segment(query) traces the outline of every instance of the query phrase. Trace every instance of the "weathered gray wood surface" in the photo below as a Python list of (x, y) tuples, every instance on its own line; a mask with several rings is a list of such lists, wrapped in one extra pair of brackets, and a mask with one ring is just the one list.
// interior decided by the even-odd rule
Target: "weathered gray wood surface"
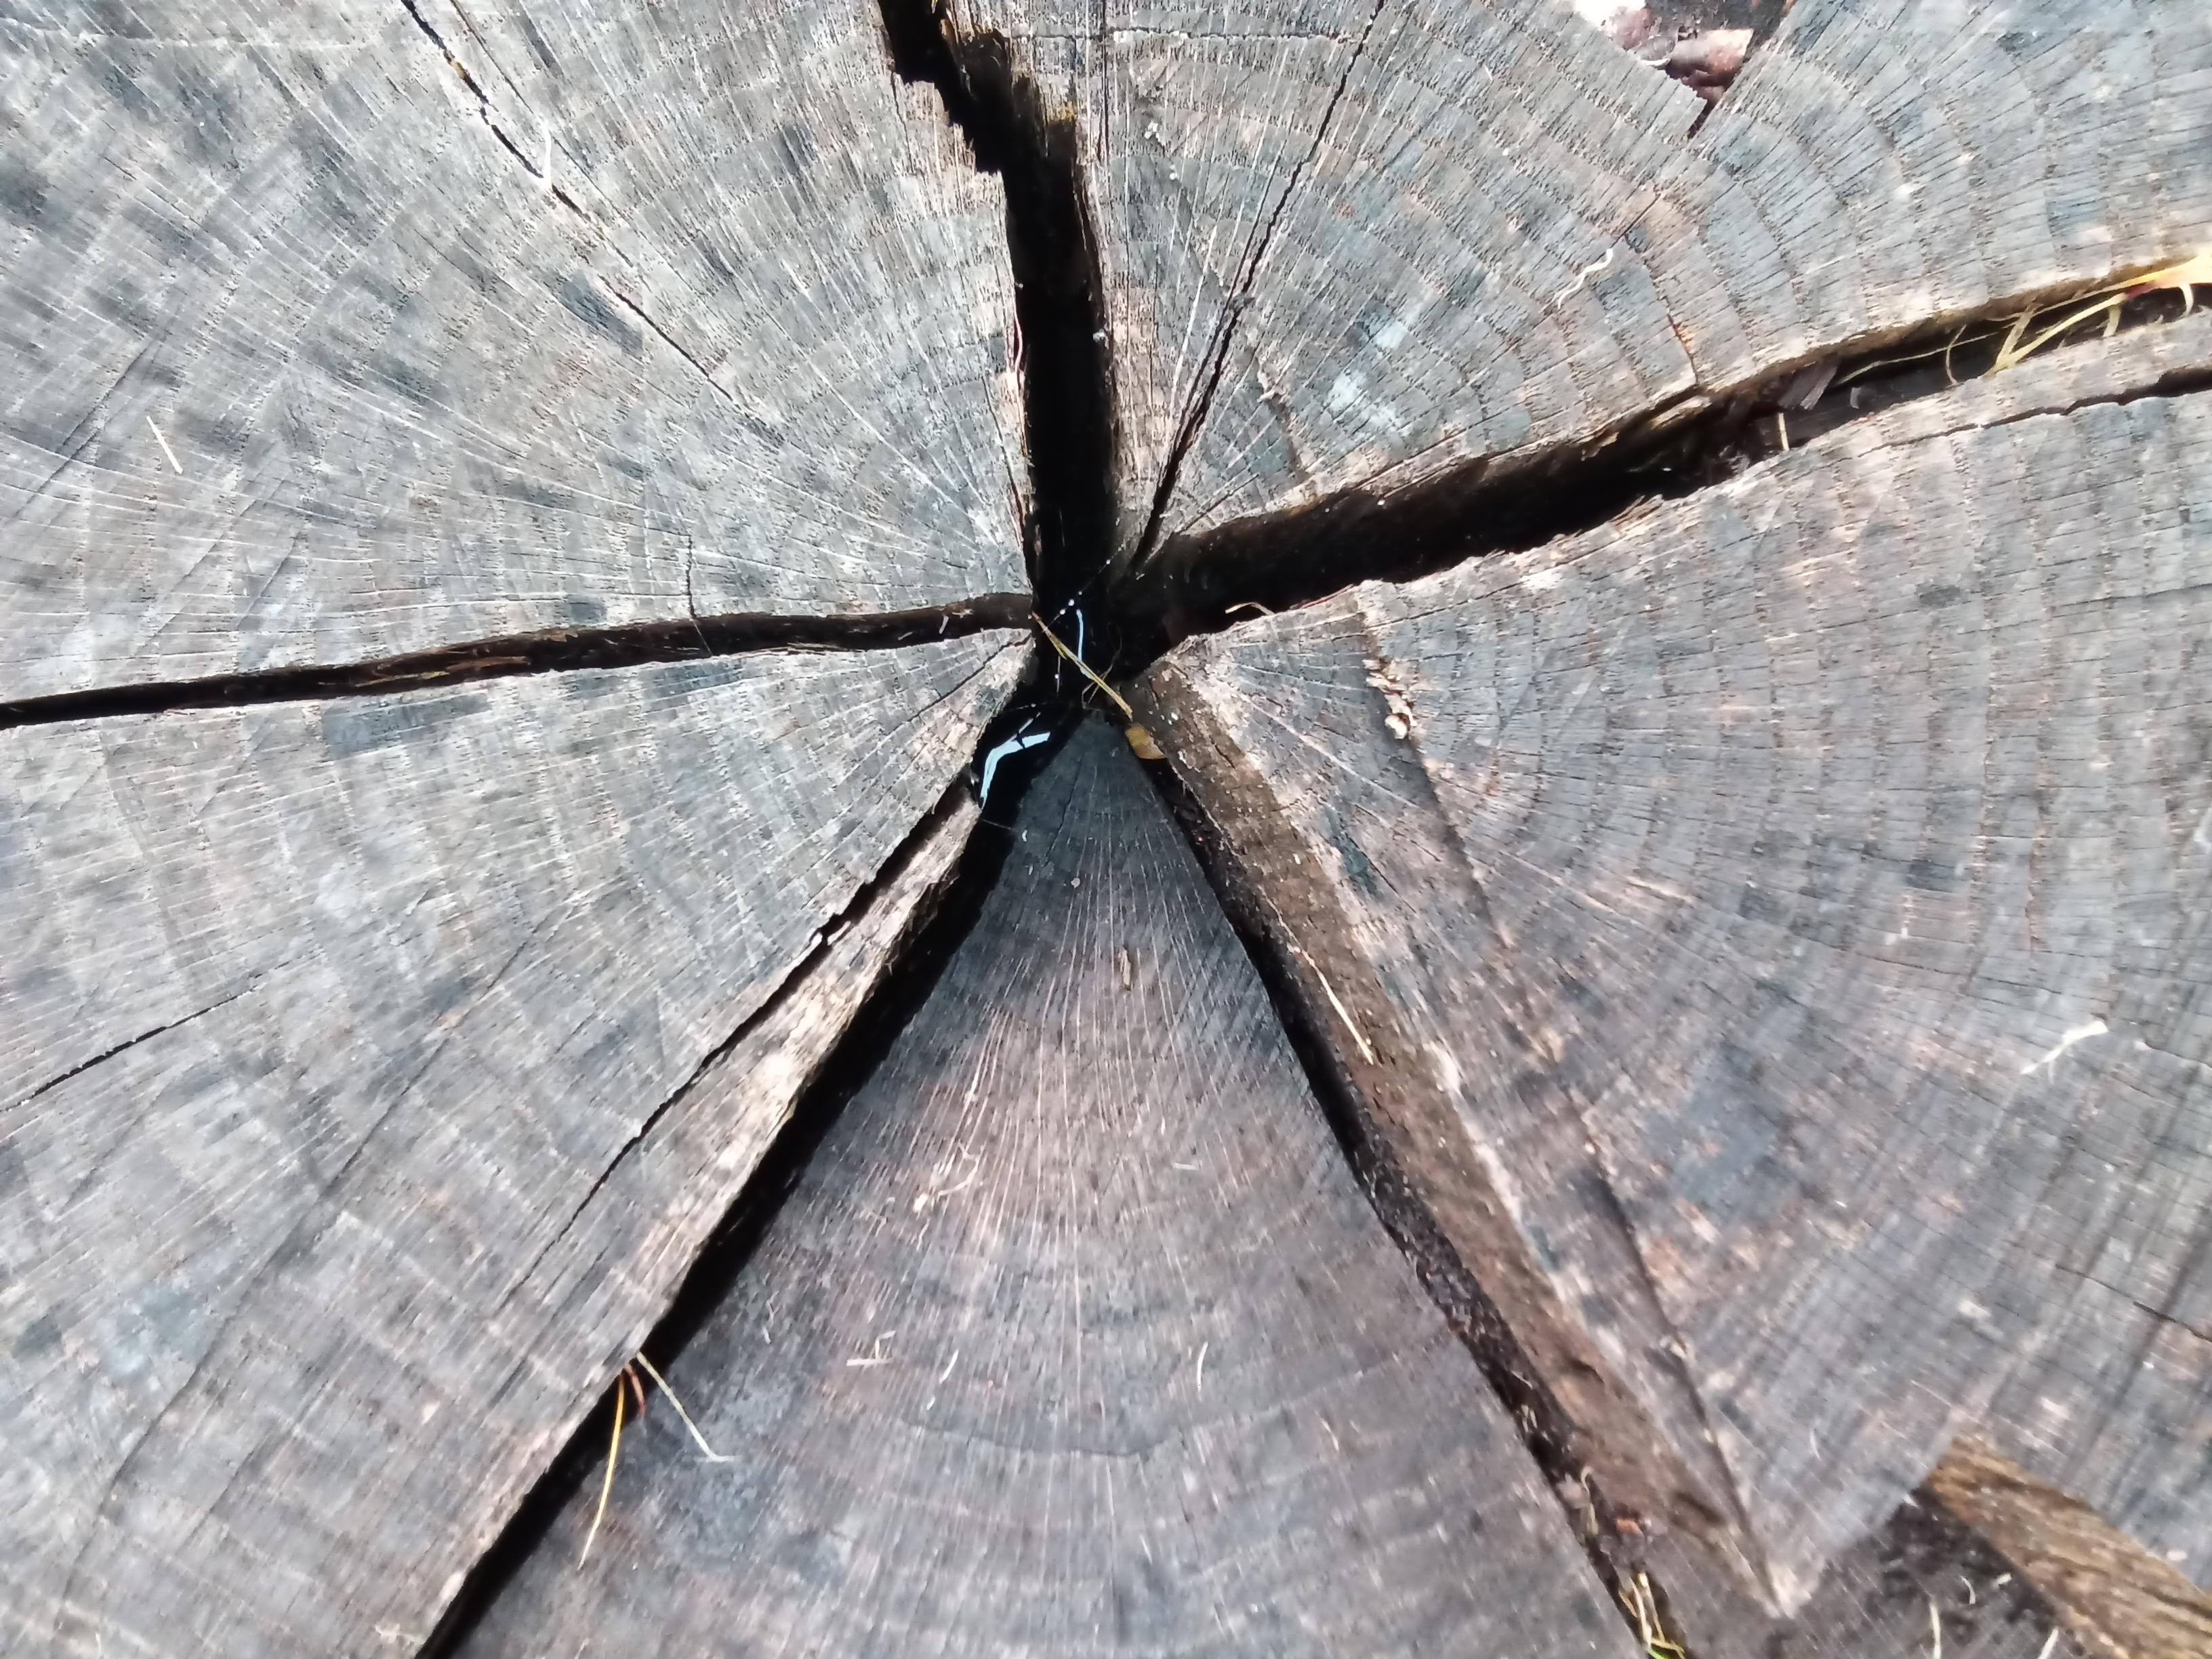
[(1700, 1659), (1929, 1659), (1940, 1650), (1942, 1659), (2087, 1659), (2049, 1601), (1987, 1539), (1951, 1515), (1924, 1487), (1906, 1499), (1885, 1524), (1831, 1561), (1814, 1595), (1792, 1615), (1775, 1616), (1752, 1607), (1722, 1581), (1676, 1571), (1689, 1565), (1680, 1552), (1655, 1551), (1652, 1566), (1668, 1594), (1672, 1632), (1687, 1639)]
[(1026, 799), (1006, 872), (933, 995), (833, 1128), (726, 1298), (668, 1375), (724, 1464), (708, 1463), (663, 1405), (625, 1443), (604, 1529), (579, 1566), (599, 1482), (587, 1481), (480, 1627), (468, 1652), (790, 1653), (1629, 1654), (1633, 1646), (1504, 1415), (1362, 1197), (1297, 1067), (1262, 988), (1174, 826), (1115, 734), (1094, 722), (1082, 728)]
[(870, 2), (629, 8), (595, 23), (471, 3), (481, 39), (443, 2), (313, 0), (168, 0), (152, 9), (57, 0), (0, 11), (0, 701), (106, 684), (372, 659), (514, 632), (736, 612), (823, 614), (908, 608), (1022, 587), (1011, 291), (997, 181), (977, 175), (927, 91), (902, 88), (884, 70), (880, 19)]
[(1099, 227), (1121, 435), (1122, 547), (1134, 544), (1181, 451), (1181, 476), (1160, 531), (1188, 532), (1370, 482), (1387, 488), (1468, 458), (1591, 433), (1689, 387), (1691, 374), (1646, 279), (1577, 284), (1577, 272), (1612, 246), (1649, 181), (1703, 104), (1609, 45), (1550, 0), (1311, 0), (1293, 8), (1266, 3), (1114, 5), (1102, 15), (1085, 0), (963, 0), (951, 13), (954, 34), (994, 28), (1020, 42), (1048, 99), (1080, 120)]
[[(1893, 1571), (1899, 1501), (1963, 1428), (2206, 1578), (2208, 882), (2205, 399), (2174, 396), (2209, 361), (2188, 329), (2127, 341), (1869, 421), (1738, 483), (1546, 552), (1346, 600), (1188, 651), (1146, 713), (1209, 805), (1388, 1148), (1495, 1299), (1607, 1502), (1669, 1528), (1605, 1547), (1665, 1582), (1703, 1654), (1892, 1658), (1914, 1611)], [(411, 1647), (645, 1329), (945, 876), (973, 817), (944, 793), (1017, 671), (1010, 639), (521, 678), (486, 687), (28, 728), (0, 736), (0, 1645), (65, 1651), (380, 1652)], [(746, 612), (816, 617), (939, 605), (1023, 586), (1023, 420), (1003, 204), (926, 89), (898, 84), (868, 0), (585, 8), (509, 0), (0, 1), (0, 700), (389, 656), (523, 633)], [(1121, 827), (1133, 864), (1057, 825), (840, 1138), (680, 1380), (748, 1449), (744, 1493), (647, 1425), (600, 1567), (568, 1576), (573, 1513), (483, 1639), (630, 1624), (632, 1644), (729, 1644), (739, 1601), (842, 1646), (1144, 1644), (1214, 1648), (1620, 1647), (1557, 1509), (1347, 1185), (1247, 972), (1151, 802), (1088, 736), (1054, 787)], [(1802, 0), (1714, 114), (1542, 0), (1303, 0), (1291, 7), (958, 0), (951, 36), (996, 27), (1083, 137), (1119, 410), (1117, 544), (1203, 535), (1360, 490), (1389, 504), (1559, 454), (1937, 318), (2008, 307), (2212, 246), (2212, 13), (2160, 0)], [(1042, 1030), (1083, 1093), (1072, 1129), (1001, 1069), (1002, 1121), (967, 1117), (961, 1055), (1010, 1066)], [(1152, 1097), (1192, 1142), (1247, 1161), (1194, 1203), (1117, 1111)], [(898, 1297), (1005, 1360), (918, 1397)], [(805, 1274), (814, 1298), (775, 1364), (748, 1370), (751, 1328)], [(2037, 1611), (2016, 1601), (1948, 1652), (2028, 1659)], [(1101, 1376), (1097, 1425), (1009, 1447), (997, 1429), (1074, 1411)], [(1027, 1601), (1040, 1560), (1080, 1592)]]
[[(894, 653), (765, 653), (703, 663), (511, 678), (478, 689), (29, 727), (0, 735), (0, 1644), (12, 1652), (406, 1652), (646, 1329), (963, 840), (973, 809), (929, 817), (1019, 672), (1019, 637), (999, 633)], [(905, 873), (871, 883), (927, 819)]]
[(2212, 104), (2203, 93), (2212, 68), (2212, 10), (2149, 0), (1797, 0), (1773, 40), (1759, 50), (1708, 123), (1664, 173), (1623, 246), (1644, 257), (1702, 384), (1717, 390), (1944, 317), (1970, 314), (2187, 258), (2212, 246)]
[(1856, 425), (1728, 484), (1588, 535), (1396, 589), (1379, 586), (1183, 647), (1152, 677), (1146, 719), (1227, 832), (1380, 1126), (1586, 1438), (1593, 1468), (1617, 1497), (1740, 1562), (1784, 1609), (1810, 1595), (1829, 1559), (1882, 1518), (1970, 1426), (2202, 1582), (2212, 1572), (2212, 1490), (2203, 1465), (2212, 1389), (2212, 1286), (2202, 1244), (2212, 1216), (2201, 1152), (2212, 1133), (2210, 659), (2207, 472), (2212, 398), (2123, 397), (2145, 358), (2204, 362), (2201, 328), (2107, 358), (2085, 354)]
[(2094, 1511), (2043, 1483), (1970, 1437), (1954, 1444), (1929, 1482), (1940, 1503), (1997, 1544), (2059, 1608), (2080, 1647), (2112, 1659), (2136, 1655), (2212, 1653), (2212, 1596), (2097, 1516)]
[(1602, 437), (1633, 421), (1928, 322), (2143, 269), (2212, 246), (2212, 105), (2197, 90), (2212, 62), (2212, 14), (2149, 0), (1801, 0), (1692, 137), (1703, 101), (1589, 30), (1553, 0), (1309, 0), (1307, 4), (1091, 4), (1090, 0), (961, 0), (950, 12), (955, 36), (993, 29), (1014, 39), (1050, 102), (1083, 128), (1108, 290), (1121, 436), (1121, 547), (1136, 544), (1179, 452), (1185, 452), (1159, 535), (1193, 535), (1357, 489), (1381, 497)]

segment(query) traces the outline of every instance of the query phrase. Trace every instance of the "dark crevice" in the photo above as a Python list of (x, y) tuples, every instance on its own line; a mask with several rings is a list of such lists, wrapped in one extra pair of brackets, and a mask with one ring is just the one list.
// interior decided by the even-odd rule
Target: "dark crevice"
[[(1024, 549), (1039, 613), (1072, 640), (1079, 619), (1089, 660), (1113, 662), (1121, 655), (1109, 619), (1092, 600), (1104, 581), (1115, 537), (1115, 419), (1108, 323), (1097, 239), (1081, 165), (1079, 133), (1073, 118), (1050, 114), (1036, 83), (1018, 70), (1012, 45), (994, 32), (955, 38), (942, 6), (927, 0), (880, 0), (892, 68), (903, 80), (935, 88), (952, 125), (967, 139), (978, 170), (1000, 177), (1006, 198), (1005, 228), (1015, 289), (1015, 336), (1007, 355), (1020, 370), (1030, 491)], [(1055, 679), (1069, 690), (1069, 677), (1054, 668)]]
[[(1488, 554), (1516, 551), (1601, 526), (1647, 503), (1684, 497), (1850, 423), (1987, 375), (2022, 304), (2016, 300), (1980, 313), (1795, 365), (1720, 395), (1695, 389), (1590, 441), (1473, 460), (1409, 487), (1357, 486), (1312, 503), (1168, 538), (1146, 562), (1118, 571), (1109, 597), (1127, 663), (1147, 663), (1189, 635), (1222, 630), (1253, 611), (1292, 609), (1363, 580), (1410, 580)], [(2172, 289), (2129, 297), (2115, 313), (2119, 333), (2172, 321), (2184, 313), (2187, 301)], [(2137, 389), (2088, 400), (2116, 403), (2185, 394), (2212, 387), (2212, 371), (2172, 370)], [(2106, 326), (2100, 314), (2046, 343), (2044, 351), (2095, 338)], [(2047, 298), (2035, 304), (2040, 323), (2062, 320), (2071, 301)]]
[[(1625, 1618), (1632, 1603), (1626, 1577), (1639, 1568), (1607, 1543), (1630, 1530), (1591, 1482), (1572, 1420), (1530, 1360), (1507, 1322), (1419, 1197), (1376, 1121), (1373, 1109), (1349, 1068), (1328, 1018), (1291, 960), (1289, 941), (1270, 924), (1271, 909), (1204, 806), (1167, 762), (1145, 762), (1145, 769), (1188, 842), (1258, 975), (1334, 1139), (1390, 1238), (1407, 1259), (1424, 1289), (1470, 1354), (1565, 1510), (1578, 1543)], [(1668, 1632), (1675, 1630), (1662, 1593), (1646, 1572), (1643, 1579)], [(1681, 1645), (1680, 1659), (1697, 1659), (1693, 1651)]]
[(1307, 152), (1293, 167), (1273, 208), (1250, 239), (1222, 305), (1200, 362), (1200, 384), (1189, 404), (1184, 410), (1157, 483), (1148, 518), (1127, 562), (1130, 570), (1143, 571), (1153, 554), (1184, 463), (1209, 414), (1224, 374), (1236, 332), (1250, 301), (1259, 270), (1290, 201), (1304, 175), (1319, 154), (1385, 2), (1376, 0), (1317, 125)]
[[(732, 1290), (829, 1130), (885, 1059), (904, 1030), (926, 1003), (956, 951), (969, 934), (1017, 838), (1011, 824), (1020, 799), (1073, 727), (1068, 720), (1052, 739), (1000, 774), (987, 810), (942, 890), (916, 916), (814, 1077), (799, 1092), (788, 1121), (696, 1257), (666, 1310), (637, 1351), (664, 1375)], [(601, 1473), (607, 1454), (617, 1379), (582, 1420), (466, 1577), (419, 1653), (421, 1659), (449, 1659), (459, 1652), (586, 1483)], [(950, 795), (847, 914), (856, 916), (890, 883), (953, 807)], [(770, 1012), (765, 1007), (699, 1069), (702, 1077)], [(802, 968), (776, 994), (781, 1000), (805, 978)]]
[(1389, 491), (1357, 487), (1311, 504), (1249, 518), (1200, 534), (1170, 536), (1146, 562), (1120, 572), (1114, 596), (1139, 660), (1148, 660), (1191, 635), (1220, 630), (1252, 608), (1271, 611), (1292, 608), (1364, 580), (1410, 580), (1486, 554), (1516, 550), (1602, 524), (1644, 500), (1682, 495), (1724, 476), (1713, 465), (1748, 413), (1748, 404), (1713, 406), (1694, 396), (1669, 404), (1617, 434), (1526, 457), (1506, 456), (1476, 461), (1410, 488)]
[[(940, 0), (879, 0), (892, 68), (905, 80), (933, 87), (981, 169), (1002, 179), (1016, 307), (1008, 358), (1021, 372), (1030, 495), (1023, 536), (1036, 611), (1101, 672), (1131, 672), (1188, 635), (1228, 626), (1247, 605), (1285, 610), (1363, 579), (1407, 577), (1599, 526), (1647, 501), (1685, 495), (1729, 477), (1763, 455), (1759, 421), (1804, 391), (1802, 368), (1719, 400), (1692, 392), (1596, 441), (1475, 463), (1406, 490), (1363, 489), (1193, 537), (1160, 536), (1181, 468), (1206, 417), (1260, 266), (1291, 194), (1322, 143), (1367, 38), (1364, 32), (1312, 141), (1239, 264), (1131, 562), (1115, 568), (1115, 410), (1101, 262), (1073, 118), (1054, 115), (1000, 35), (954, 36)], [(1626, 1610), (1632, 1577), (1674, 1630), (1663, 1594), (1618, 1540), (1635, 1528), (1589, 1480), (1574, 1423), (1401, 1168), (1319, 1006), (1268, 921), (1269, 910), (1198, 801), (1164, 762), (1146, 767), (1182, 827), (1263, 981), (1333, 1133), (1389, 1233), (1475, 1361), (1566, 1509), (1593, 1570)], [(981, 796), (983, 817), (946, 890), (887, 964), (743, 1193), (703, 1247), (641, 1352), (664, 1372), (731, 1291), (824, 1136), (923, 1006), (977, 917), (1013, 843), (1019, 798), (1057, 750), (1093, 692), (1055, 653), (1039, 649), (1026, 680), (983, 736), (968, 782)], [(964, 605), (862, 619), (725, 618), (500, 641), (345, 671), (309, 670), (174, 687), (95, 693), (0, 707), (0, 724), (386, 690), (434, 681), (708, 655), (775, 645), (894, 645), (1028, 622), (1027, 596), (995, 596)], [(467, 1579), (422, 1652), (430, 1659), (454, 1654), (606, 1456), (612, 1389), (578, 1427)], [(1876, 364), (1852, 377), (1848, 419), (1943, 386), (1902, 385), (1920, 370)], [(1808, 410), (1844, 379), (1844, 363), (1815, 392)], [(701, 1068), (723, 1063), (750, 1022)], [(776, 994), (802, 982), (811, 959)]]
[(860, 650), (922, 644), (996, 629), (1027, 628), (1031, 611), (1028, 595), (1000, 593), (946, 605), (859, 616), (732, 615), (493, 637), (440, 649), (338, 666), (322, 665), (63, 693), (0, 703), (0, 728), (193, 709), (373, 696), (502, 678), (717, 658), (776, 648)]
[[(2011, 326), (2025, 307), (2015, 301), (1969, 318), (1923, 326), (1889, 340), (1779, 373), (1748, 395), (1747, 417), (1735, 431), (1730, 463), (1738, 469), (1898, 405), (1938, 394), (1990, 375)], [(2126, 298), (2112, 315), (2116, 336), (2178, 320), (2191, 307), (2181, 293), (2164, 289)], [(2212, 374), (2179, 370), (2140, 388), (2094, 400), (2124, 404), (2142, 397), (2177, 396), (2206, 389)], [(2044, 346), (2043, 352), (2093, 341), (2106, 332), (2106, 317), (2088, 317)], [(2072, 301), (2046, 298), (2033, 307), (2043, 324), (2063, 320)]]

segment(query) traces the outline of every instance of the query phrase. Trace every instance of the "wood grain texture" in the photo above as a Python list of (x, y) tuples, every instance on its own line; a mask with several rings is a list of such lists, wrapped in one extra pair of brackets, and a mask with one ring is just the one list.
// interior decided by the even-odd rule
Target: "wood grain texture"
[(1106, 287), (1121, 442), (1120, 546), (1194, 535), (1356, 491), (1388, 504), (1421, 485), (1472, 483), (1830, 354), (1925, 325), (2143, 270), (2212, 246), (2212, 15), (2154, 0), (1802, 0), (1694, 137), (1699, 99), (1611, 46), (1553, 0), (1316, 0), (1297, 6), (963, 0), (949, 12), (955, 37), (1002, 34), (1084, 136)]
[(1711, 389), (1740, 384), (1856, 342), (2186, 258), (2212, 246), (2212, 15), (2203, 7), (2143, 0), (1799, 0), (1680, 158), (1625, 243), (1646, 259), (1701, 382)]
[(0, 1628), (9, 1652), (258, 1655), (408, 1651), (616, 1368), (627, 1358), (965, 836), (969, 814), (939, 819), (895, 878), (878, 877), (954, 781), (1018, 673), (1024, 647), (1004, 632), (893, 653), (788, 653), (508, 680), (476, 689), (26, 728), (0, 735), (0, 921), (13, 943), (0, 972), (7, 1021), (0, 1094), (0, 1340), (13, 1358), (0, 1387)]
[(896, 86), (873, 4), (656, 5), (611, 23), (564, 22), (565, 8), (470, 6), (495, 52), (433, 0), (168, 0), (155, 12), (87, 0), (22, 0), (0, 10), (0, 701), (108, 684), (372, 659), (510, 633), (735, 612), (827, 614), (898, 609), (1022, 587), (1017, 387), (1005, 338), (1012, 300), (997, 182), (977, 176), (930, 95)]
[(1396, 589), (1380, 585), (1178, 649), (1138, 709), (1244, 855), (1382, 1127), (1563, 1401), (1587, 1419), (1600, 1477), (1749, 1565), (1779, 1608), (1802, 1606), (1829, 1560), (1882, 1519), (1969, 1426), (2203, 1582), (2212, 1571), (2212, 590), (2204, 469), (2212, 398), (2157, 397), (2033, 413), (2076, 360), (1966, 392), (1946, 425), (1934, 401), (1853, 426), (1726, 484), (1586, 535)]
[(1107, 290), (1121, 440), (1121, 545), (1141, 536), (1171, 465), (1182, 471), (1161, 533), (1199, 532), (1240, 515), (1284, 509), (1354, 486), (1396, 490), (1474, 458), (1588, 434), (1688, 387), (1690, 370), (1635, 259), (1613, 253), (1607, 270), (1577, 280), (1612, 249), (1700, 103), (1605, 42), (1550, 0), (1308, 0), (1297, 6), (963, 0), (950, 12), (956, 37), (995, 31), (1016, 41), (1046, 96), (1081, 125)]
[(599, 1484), (579, 1494), (474, 1635), (471, 1655), (588, 1650), (644, 1654), (1631, 1653), (1632, 1645), (1499, 1407), (1373, 1216), (1308, 1091), (1258, 980), (1175, 829), (1115, 733), (1093, 722), (1077, 734), (1026, 799), (1006, 872), (931, 997), (834, 1127), (725, 1300), (668, 1375), (725, 1464), (711, 1464), (659, 1407), (625, 1443), (604, 1529), (579, 1567)]
[(2043, 415), (2068, 413), (2087, 405), (2212, 389), (2212, 311), (2201, 309), (2161, 325), (2141, 327), (2115, 337), (2046, 351), (2011, 369), (1985, 375), (1853, 421), (1826, 440), (1827, 446), (1848, 452), (1909, 445), (1923, 440)]
[(1685, 1551), (1662, 1547), (1652, 1551), (1651, 1575), (1663, 1584), (1674, 1630), (1686, 1635), (1699, 1659), (2087, 1659), (2047, 1599), (1986, 1538), (1953, 1516), (1924, 1486), (1906, 1499), (1886, 1523), (1832, 1560), (1815, 1594), (1793, 1615), (1778, 1617), (1752, 1606), (1731, 1585), (1699, 1570)]
[(2036, 1480), (1987, 1446), (1970, 1437), (1954, 1444), (1932, 1475), (1929, 1486), (1944, 1507), (1993, 1540), (2057, 1606), (2081, 1645), (2106, 1659), (2148, 1659), (2148, 1656), (2212, 1653), (2212, 1597), (2078, 1502)]
[(1243, 516), (1296, 507), (1353, 488), (1384, 498), (1486, 459), (1591, 438), (1690, 390), (1692, 374), (1650, 280), (1614, 243), (1700, 106), (1692, 95), (1607, 45), (1552, 0), (1382, 0), (1344, 74), (1248, 283), (1219, 387), (1181, 477), (1166, 532), (1198, 535)]

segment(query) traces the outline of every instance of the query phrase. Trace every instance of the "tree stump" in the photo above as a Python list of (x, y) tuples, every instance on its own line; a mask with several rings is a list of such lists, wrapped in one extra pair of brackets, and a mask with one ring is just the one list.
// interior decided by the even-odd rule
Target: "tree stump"
[(1630, 52), (1559, 0), (1314, 0), (1229, 6), (965, 0), (588, 6), (556, 0), (27, 0), (0, 9), (0, 1646), (22, 1654), (1480, 1654), (2020, 1658), (2212, 1653), (2212, 12), (2166, 0), (1743, 0), (1749, 47)]

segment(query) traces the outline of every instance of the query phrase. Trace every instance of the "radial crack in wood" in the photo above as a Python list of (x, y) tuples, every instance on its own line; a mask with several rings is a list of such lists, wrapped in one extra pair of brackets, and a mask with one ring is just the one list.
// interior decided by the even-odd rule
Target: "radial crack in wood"
[(1656, 198), (1623, 240), (1622, 251), (1646, 260), (1702, 385), (1726, 390), (1860, 342), (2150, 270), (2212, 249), (2212, 103), (2201, 92), (2212, 67), (2212, 11), (2144, 0), (1796, 0), (1774, 38), (1761, 46), (1710, 120), (1659, 179)]
[(1103, 17), (1073, 0), (963, 0), (948, 13), (955, 35), (995, 32), (1014, 40), (1040, 84), (1073, 112), (1084, 136), (1101, 232), (1120, 429), (1123, 552), (1382, 479), (1393, 489), (1471, 458), (1593, 433), (1688, 388), (1691, 373), (1646, 278), (1609, 252), (1700, 102), (1605, 43), (1549, 0), (1311, 0), (1299, 6), (1115, 5)]
[(2212, 1492), (2200, 1473), (2212, 1372), (2208, 1184), (2195, 1151), (2212, 1135), (2212, 588), (2203, 468), (2212, 398), (2166, 396), (2031, 412), (2080, 360), (1903, 409), (1620, 526), (1397, 588), (1380, 585), (1181, 647), (1152, 678), (1137, 711), (1217, 819), (1388, 1143), (1583, 1433), (1593, 1472), (1615, 1499), (1747, 1565), (1783, 1610), (1802, 1605), (1831, 1559), (1886, 1516), (1970, 1425), (2201, 1580), (2212, 1571)]
[(11, 1651), (273, 1654), (386, 1651), (392, 1630), (422, 1634), (592, 1401), (659, 1315), (690, 1261), (964, 840), (973, 809), (939, 812), (895, 875), (878, 877), (953, 784), (1022, 668), (1020, 636), (1000, 633), (892, 653), (786, 653), (501, 682), (470, 690), (27, 728), (0, 735), (0, 920), (13, 943), (0, 971), (9, 1021), (0, 1052), (0, 1337), (15, 1359), (0, 1390), (1, 1626)]
[(1119, 736), (1088, 723), (1028, 795), (1004, 875), (928, 1000), (833, 1127), (728, 1295), (667, 1376), (722, 1462), (713, 1463), (661, 1407), (625, 1438), (603, 1531), (580, 1567), (599, 1482), (587, 1482), (466, 1644), (468, 1654), (536, 1653), (574, 1642), (634, 1653), (1522, 1652), (1630, 1654), (1632, 1644), (1504, 1417), (1364, 1202), (1296, 1065), (1255, 974)]
[(1082, 133), (1099, 228), (1120, 435), (1121, 604), (1172, 605), (1142, 580), (1160, 560), (1203, 574), (1210, 539), (1263, 520), (1294, 559), (1321, 535), (1348, 567), (1395, 538), (1373, 509), (1485, 511), (1482, 485), (1523, 480), (1758, 386), (1808, 360), (1856, 353), (1936, 321), (2017, 310), (2212, 247), (2212, 106), (2187, 90), (2212, 60), (2212, 20), (2200, 9), (2112, 0), (2027, 6), (1980, 0), (1867, 8), (1837, 0), (1799, 4), (1707, 122), (1698, 98), (1614, 49), (1552, 0), (1322, 0), (1297, 8), (1082, 5), (1074, 0), (963, 0), (946, 13), (955, 39), (1003, 39)]
[(66, 0), (1, 21), (0, 342), (13, 366), (0, 410), (0, 698), (390, 656), (496, 635), (728, 613), (890, 611), (1022, 587), (1019, 431), (1002, 206), (925, 91), (901, 88), (885, 68), (880, 21), (866, 0), (730, 9), (691, 3), (593, 15), (482, 5), (337, 1), (173, 0), (152, 27), (98, 0)]
[(1028, 593), (1007, 593), (900, 612), (848, 616), (722, 616), (477, 640), (434, 651), (364, 661), (343, 667), (314, 667), (121, 685), (0, 703), (0, 727), (256, 704), (393, 694), (434, 685), (455, 688), (512, 677), (683, 661), (781, 648), (866, 650), (929, 643), (994, 629), (1026, 629), (1034, 615), (1035, 599)]

